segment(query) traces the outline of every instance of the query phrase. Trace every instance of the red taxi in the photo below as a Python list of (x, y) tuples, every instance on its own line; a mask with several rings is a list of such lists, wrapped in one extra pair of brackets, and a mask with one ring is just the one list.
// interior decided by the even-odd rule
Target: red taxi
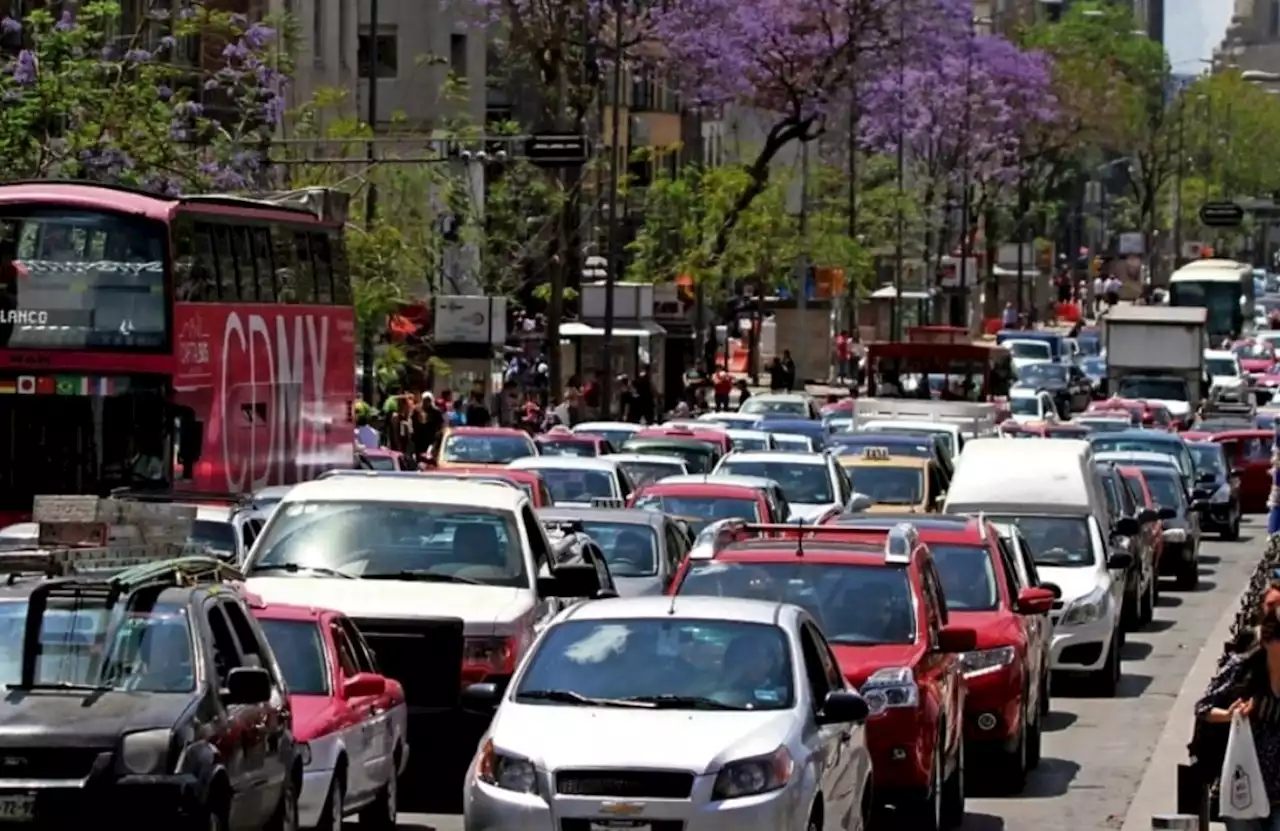
[(1258, 429), (1224, 431), (1216, 433), (1207, 439), (1221, 445), (1230, 471), (1239, 473), (1240, 510), (1244, 512), (1266, 512), (1267, 500), (1272, 486), (1271, 459), (1274, 431)]
[(997, 530), (984, 520), (967, 516), (899, 517), (856, 515), (834, 521), (874, 546), (898, 522), (910, 521), (929, 550), (940, 578), (951, 622), (975, 629), (978, 648), (959, 656), (968, 688), (965, 706), (965, 734), (970, 754), (994, 758), (999, 770), (995, 782), (1012, 793), (1021, 791), (1029, 770), (1040, 764), (1043, 718), (1049, 709), (1051, 629), (1048, 617), (1057, 596), (1053, 586), (1024, 586), (1012, 550), (1002, 544)]
[(910, 524), (897, 525), (888, 533), (855, 540), (849, 530), (838, 526), (759, 525), (739, 523), (726, 525), (704, 555), (689, 554), (673, 582), (671, 594), (743, 597), (795, 603), (809, 611), (825, 632), (841, 671), (866, 699), (871, 713), (866, 724), (868, 745), (873, 758), (878, 799), (895, 807), (912, 830), (957, 827), (964, 815), (964, 734), (965, 688), (960, 654), (974, 651), (978, 638), (974, 629), (951, 624), (933, 558)]
[(641, 429), (631, 439), (636, 440), (659, 438), (675, 438), (692, 439), (704, 442), (717, 448), (722, 455), (726, 455), (733, 449), (732, 442), (728, 434), (722, 427), (712, 426), (701, 428), (682, 425), (658, 425)]
[(1264, 341), (1248, 340), (1242, 340), (1232, 344), (1231, 351), (1237, 356), (1242, 372), (1251, 376), (1259, 375), (1269, 372), (1278, 360), (1272, 345)]
[(535, 508), (547, 507), (553, 505), (554, 501), (544, 480), (536, 471), (504, 468), (477, 467), (453, 467), (424, 471), (422, 475), (484, 481), (493, 481), (509, 483), (522, 489), (529, 498)]
[(378, 828), (395, 828), (397, 812), (397, 780), (408, 762), (407, 709), (401, 684), (378, 673), (373, 653), (349, 618), (335, 611), (282, 604), (266, 604), (256, 597), (248, 601), (272, 648), (287, 683), (293, 716), (293, 733), (302, 750), (304, 773), (298, 807), (300, 827), (342, 828), (344, 818), (358, 813), (361, 827), (369, 823)]
[(1106, 412), (1123, 412), (1128, 414), (1131, 425), (1136, 426), (1150, 425), (1153, 416), (1147, 403), (1139, 400), (1112, 398), (1104, 400), (1091, 402), (1086, 411), (1091, 413)]
[(1023, 424), (1011, 421), (1005, 421), (999, 428), (1000, 435), (1008, 437), (1023, 438), (1060, 438), (1085, 439), (1091, 431), (1086, 427), (1070, 423), (1031, 422)]
[(646, 484), (634, 491), (626, 507), (660, 512), (686, 518), (697, 532), (713, 522), (729, 519), (740, 519), (751, 522), (778, 523), (787, 521), (786, 509), (765, 488), (743, 483), (722, 482), (710, 477), (698, 477), (698, 481), (659, 481)]
[(534, 441), (541, 455), (560, 456), (595, 457), (612, 453), (613, 449), (608, 440), (601, 436), (584, 433), (574, 433), (562, 425), (558, 425), (546, 433), (535, 437)]

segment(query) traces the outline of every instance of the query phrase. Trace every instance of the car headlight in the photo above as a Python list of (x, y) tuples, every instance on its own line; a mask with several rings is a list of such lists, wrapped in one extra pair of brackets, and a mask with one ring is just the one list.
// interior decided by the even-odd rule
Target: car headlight
[(168, 729), (155, 729), (126, 734), (122, 741), (120, 757), (122, 765), (130, 773), (138, 775), (147, 775), (166, 774), (172, 772), (169, 762), (172, 743), (172, 732)]
[(309, 767), (312, 763), (313, 759), (311, 749), (308, 743), (303, 742), (297, 745), (297, 750), (299, 759), (304, 768)]
[(919, 702), (919, 691), (914, 679), (914, 674), (909, 667), (889, 667), (875, 671), (861, 687), (860, 692), (868, 706), (870, 715), (878, 715), (891, 708), (908, 708), (917, 706)]
[(1217, 504), (1223, 504), (1229, 502), (1231, 494), (1229, 485), (1223, 484), (1214, 492), (1210, 498), (1210, 502)]
[(794, 770), (794, 763), (791, 756), (784, 746), (770, 754), (731, 762), (723, 767), (717, 776), (713, 790), (712, 800), (722, 800), (750, 796), (780, 789), (788, 783)]
[(1076, 599), (1067, 606), (1061, 619), (1059, 625), (1084, 625), (1095, 622), (1104, 618), (1107, 612), (1108, 596), (1105, 587), (1099, 587), (1086, 595)]
[(1185, 543), (1187, 538), (1187, 533), (1185, 529), (1179, 528), (1167, 528), (1163, 530), (1162, 535), (1165, 542), (1177, 544)]
[(476, 761), (476, 775), (478, 779), (490, 785), (510, 791), (522, 793), (537, 793), (537, 779), (535, 767), (529, 760), (501, 752), (495, 748), (491, 739), (487, 739), (481, 748)]
[(972, 678), (990, 674), (1000, 670), (1012, 664), (1016, 657), (1016, 649), (1012, 646), (1004, 646), (996, 648), (960, 653), (959, 660), (965, 678)]

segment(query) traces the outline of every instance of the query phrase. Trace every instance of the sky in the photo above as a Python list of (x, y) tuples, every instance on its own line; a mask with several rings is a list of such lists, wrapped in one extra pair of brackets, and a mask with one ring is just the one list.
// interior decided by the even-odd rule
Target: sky
[(1203, 64), (1198, 64), (1198, 59), (1211, 57), (1215, 48), (1220, 45), (1235, 5), (1234, 0), (1165, 0), (1165, 41), (1174, 73), (1196, 74), (1203, 69)]

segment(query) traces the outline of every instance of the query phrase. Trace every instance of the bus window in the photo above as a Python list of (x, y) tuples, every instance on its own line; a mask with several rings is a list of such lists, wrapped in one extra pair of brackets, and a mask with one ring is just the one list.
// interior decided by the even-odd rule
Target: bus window
[(322, 232), (310, 234), (310, 245), (313, 257), (316, 290), (314, 302), (323, 305), (331, 304), (333, 295), (332, 286), (332, 273), (330, 255), (327, 235)]
[(331, 261), (333, 275), (334, 301), (335, 305), (348, 306), (352, 303), (350, 284), (350, 275), (346, 255), (344, 242), (340, 234), (332, 234), (329, 238)]
[(298, 267), (297, 282), (297, 302), (304, 304), (312, 304), (316, 302), (315, 274), (313, 269), (312, 258), (308, 243), (308, 234), (304, 232), (296, 232), (294, 236)]
[(297, 290), (297, 279), (298, 267), (296, 255), (295, 241), (291, 231), (279, 225), (273, 225), (270, 230), (275, 271), (275, 281), (278, 303), (298, 303)]
[(230, 230), (227, 226), (213, 225), (214, 249), (216, 254), (218, 279), (218, 297), (224, 301), (233, 301), (241, 296), (238, 285), (234, 250), (232, 244)]
[(239, 299), (245, 301), (255, 301), (259, 299), (257, 270), (250, 240), (248, 227), (234, 227), (231, 231), (235, 247), (235, 257), (239, 278), (240, 293)]
[(269, 232), (266, 228), (258, 227), (251, 229), (251, 238), (257, 269), (259, 299), (265, 302), (275, 302), (278, 295), (276, 284), (276, 275), (272, 263), (271, 241)]

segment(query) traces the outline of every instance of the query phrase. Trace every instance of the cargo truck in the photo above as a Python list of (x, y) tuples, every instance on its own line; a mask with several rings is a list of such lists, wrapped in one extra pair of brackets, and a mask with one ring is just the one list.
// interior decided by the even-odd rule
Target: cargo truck
[(1102, 323), (1107, 369), (1106, 389), (1111, 396), (1127, 399), (1140, 399), (1164, 405), (1183, 430), (1189, 426), (1205, 393), (1204, 351), (1207, 345), (1206, 309), (1199, 307), (1184, 307), (1117, 305), (1107, 312)]

